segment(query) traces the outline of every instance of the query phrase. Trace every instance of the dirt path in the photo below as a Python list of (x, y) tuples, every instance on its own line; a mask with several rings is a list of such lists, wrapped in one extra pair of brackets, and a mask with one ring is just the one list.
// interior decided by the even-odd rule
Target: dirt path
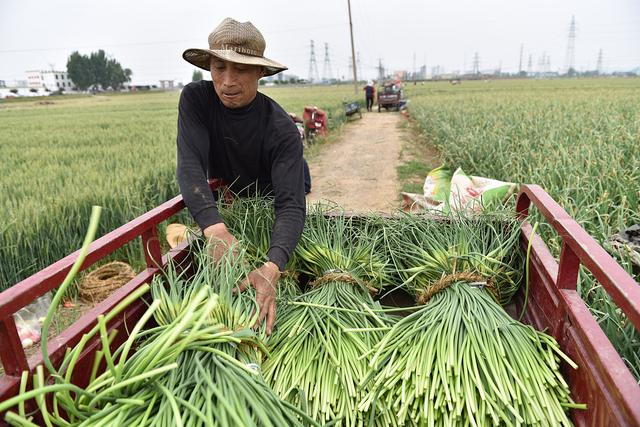
[(323, 146), (309, 161), (312, 180), (312, 191), (306, 199), (311, 203), (321, 200), (328, 200), (336, 203), (348, 210), (361, 212), (366, 211), (390, 211), (399, 207), (398, 196), (400, 191), (396, 169), (399, 161), (404, 131), (399, 125), (403, 117), (397, 113), (363, 112), (363, 118), (346, 125), (338, 139)]

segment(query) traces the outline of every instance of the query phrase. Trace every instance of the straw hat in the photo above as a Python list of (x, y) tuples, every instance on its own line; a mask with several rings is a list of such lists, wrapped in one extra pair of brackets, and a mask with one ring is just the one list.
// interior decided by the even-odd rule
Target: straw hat
[(266, 43), (260, 31), (249, 22), (242, 23), (230, 18), (225, 18), (213, 31), (208, 38), (209, 49), (190, 48), (183, 53), (184, 59), (194, 65), (205, 70), (210, 71), (210, 58), (213, 56), (222, 60), (242, 64), (265, 66), (265, 76), (276, 74), (287, 69), (282, 64), (264, 57)]

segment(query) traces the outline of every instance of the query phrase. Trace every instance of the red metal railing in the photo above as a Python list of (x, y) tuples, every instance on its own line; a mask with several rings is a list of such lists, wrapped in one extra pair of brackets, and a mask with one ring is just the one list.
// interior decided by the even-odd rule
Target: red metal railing
[[(89, 267), (138, 237), (142, 239), (147, 268), (113, 294), (86, 313), (67, 329), (49, 341), (48, 350), (51, 359), (55, 366), (60, 362), (67, 347), (75, 345), (85, 333), (95, 325), (97, 317), (101, 314), (106, 314), (135, 289), (145, 283), (149, 283), (155, 274), (171, 260), (180, 261), (186, 256), (185, 245), (179, 246), (162, 257), (157, 226), (186, 207), (181, 196), (177, 196), (172, 199), (94, 241), (91, 245), (81, 270)], [(79, 250), (0, 293), (0, 358), (6, 375), (0, 377), (0, 401), (16, 393), (21, 373), (25, 370), (32, 372), (38, 364), (42, 364), (42, 355), (38, 354), (28, 361), (19, 338), (13, 315), (24, 307), (61, 284), (77, 258)], [(144, 302), (140, 301), (127, 309), (124, 314), (113, 321), (109, 328), (118, 328), (135, 321), (144, 310)], [(210, 180), (210, 187), (214, 189), (220, 186), (220, 180)], [(85, 354), (98, 344), (97, 341), (88, 344)], [(115, 340), (126, 338), (122, 335)]]
[[(577, 371), (568, 367), (563, 371), (570, 384), (575, 401), (587, 403), (587, 411), (573, 410), (573, 418), (577, 424), (597, 426), (619, 425), (640, 426), (640, 387), (576, 290), (580, 264), (586, 267), (636, 328), (640, 332), (640, 287), (605, 250), (538, 185), (524, 185), (518, 198), (516, 210), (524, 219), (532, 202), (562, 239), (560, 258), (558, 263), (538, 235), (532, 237), (532, 226), (525, 222), (522, 227), (522, 244), (525, 248), (531, 240), (532, 246), (531, 273), (529, 291), (529, 299), (526, 309), (526, 320), (540, 329), (547, 328), (559, 342), (564, 351), (580, 366)], [(524, 292), (520, 292), (518, 302), (521, 310), (524, 302)]]

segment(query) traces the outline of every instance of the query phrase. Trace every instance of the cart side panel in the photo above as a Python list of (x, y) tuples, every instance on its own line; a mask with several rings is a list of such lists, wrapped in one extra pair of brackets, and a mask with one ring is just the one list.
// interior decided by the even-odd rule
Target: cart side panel
[[(155, 275), (159, 273), (159, 268), (147, 268), (133, 279), (86, 313), (79, 319), (58, 335), (50, 339), (48, 346), (49, 356), (54, 366), (59, 367), (64, 357), (67, 348), (75, 346), (85, 333), (89, 332), (97, 323), (97, 316), (108, 313), (136, 289), (146, 283), (150, 283)], [(145, 311), (148, 303), (142, 299), (134, 302), (110, 321), (107, 328), (109, 333), (115, 328), (118, 332), (111, 346), (113, 351), (128, 338), (128, 333), (135, 325)], [(71, 381), (82, 388), (87, 384), (95, 356), (95, 352), (102, 347), (98, 336), (94, 336), (88, 342), (79, 358)], [(0, 402), (18, 394), (20, 376), (5, 375), (0, 377)], [(168, 262), (183, 263), (189, 259), (188, 243), (183, 243), (164, 256), (161, 265), (165, 267)], [(42, 364), (42, 356), (39, 352), (29, 360), (30, 369), (32, 373), (36, 366)]]
[[(557, 339), (563, 351), (580, 366), (576, 371), (564, 362), (562, 368), (571, 390), (575, 402), (588, 404), (587, 410), (572, 410), (572, 418), (577, 425), (586, 426), (621, 425), (621, 426), (640, 426), (640, 386), (600, 327), (575, 289), (576, 271), (581, 264), (588, 268), (607, 290), (619, 296), (632, 280), (611, 267), (612, 259), (600, 246), (588, 240), (592, 239), (538, 186), (525, 186), (518, 202), (518, 211), (526, 216), (530, 200), (534, 203), (563, 238), (563, 249), (558, 263), (538, 235), (531, 237), (532, 227), (527, 222), (522, 226), (521, 245), (525, 251), (532, 240), (528, 299), (525, 304), (526, 287), (522, 287), (516, 297), (516, 305), (519, 313), (525, 308), (525, 320), (540, 330), (545, 329)], [(633, 308), (637, 297), (632, 288), (621, 305), (632, 321), (637, 312)]]

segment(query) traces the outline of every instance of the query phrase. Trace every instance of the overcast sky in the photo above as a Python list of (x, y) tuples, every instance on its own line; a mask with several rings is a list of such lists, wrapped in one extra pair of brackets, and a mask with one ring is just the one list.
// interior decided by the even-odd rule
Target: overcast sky
[[(288, 66), (291, 73), (305, 78), (309, 76), (310, 40), (315, 40), (318, 72), (322, 77), (324, 69), (324, 44), (328, 42), (332, 76), (347, 76), (350, 51), (347, 0), (293, 1), (289, 0), (253, 1), (238, 0), (218, 1), (115, 0), (102, 2), (82, 0), (0, 0), (0, 81), (26, 80), (25, 71), (32, 69), (65, 69), (68, 56), (74, 49), (84, 53), (102, 49), (132, 71), (134, 83), (156, 83), (160, 78), (189, 82), (194, 68), (180, 57), (184, 49), (192, 47), (207, 47), (207, 36), (223, 18), (229, 16), (242, 21), (249, 20), (261, 30), (267, 42), (266, 56)], [(524, 70), (531, 54), (534, 72), (543, 53), (550, 57), (551, 71), (564, 69), (571, 15), (576, 19), (575, 66), (578, 70), (595, 69), (599, 50), (603, 50), (604, 71), (633, 69), (640, 66), (640, 0), (525, 0), (513, 1), (483, 0), (431, 1), (409, 0), (381, 1), (351, 0), (355, 45), (360, 57), (360, 70), (364, 78), (375, 77), (379, 57), (388, 70), (412, 70), (414, 65), (418, 68), (426, 62), (428, 71), (437, 64), (448, 71), (472, 69), (474, 52), (478, 52), (481, 69), (486, 70), (502, 67), (502, 71), (518, 71), (520, 46), (524, 46)]]

